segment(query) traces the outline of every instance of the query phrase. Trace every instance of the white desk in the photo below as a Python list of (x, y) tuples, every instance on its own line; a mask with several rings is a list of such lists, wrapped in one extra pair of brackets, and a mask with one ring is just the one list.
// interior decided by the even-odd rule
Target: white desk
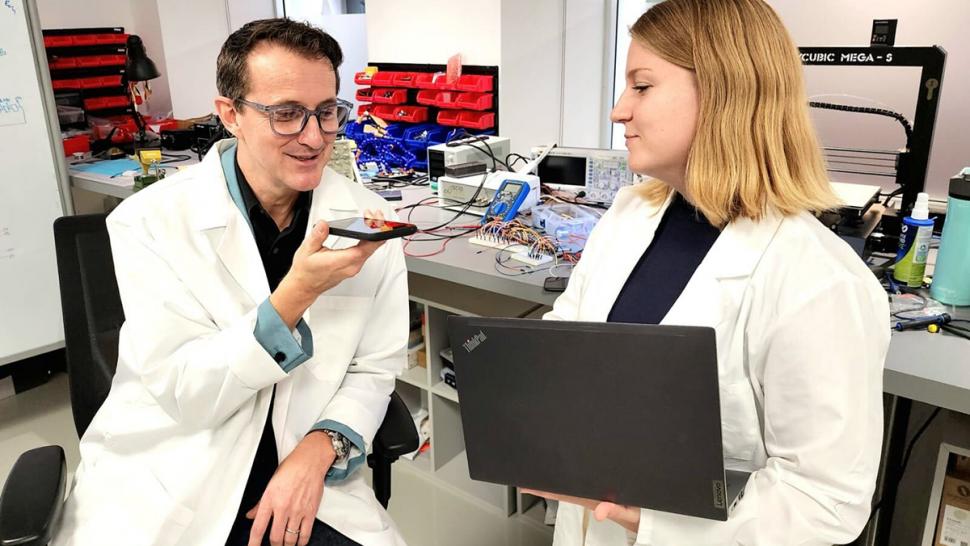
[[(134, 178), (130, 176), (121, 176), (111, 177), (94, 173), (78, 171), (69, 164), (68, 167), (70, 184), (75, 188), (123, 199), (133, 194)], [(181, 166), (188, 166), (199, 162), (196, 156), (189, 151), (183, 155), (191, 155), (190, 159), (165, 164), (166, 174), (172, 174)]]

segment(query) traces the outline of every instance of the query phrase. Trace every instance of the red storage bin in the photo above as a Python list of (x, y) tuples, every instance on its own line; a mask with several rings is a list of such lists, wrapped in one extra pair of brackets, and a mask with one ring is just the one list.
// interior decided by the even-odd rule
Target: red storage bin
[(403, 104), (407, 102), (408, 96), (406, 89), (397, 89), (384, 88), (380, 89), (373, 89), (372, 98), (372, 102), (378, 104)]
[[(435, 78), (436, 74), (432, 73), (417, 73), (414, 83), (414, 87), (421, 89), (436, 89)], [(444, 78), (444, 74), (440, 74), (439, 77)]]
[(77, 57), (74, 59), (78, 68), (97, 67), (102, 65), (102, 56), (84, 56), (82, 57)]
[(416, 95), (416, 103), (429, 106), (436, 106), (437, 97), (438, 91), (430, 89), (423, 89), (418, 91)]
[(86, 135), (78, 135), (72, 137), (66, 138), (62, 140), (64, 150), (64, 154), (66, 157), (70, 157), (75, 153), (83, 153), (91, 151), (90, 144), (90, 138)]
[(493, 89), (493, 76), (489, 75), (473, 75), (467, 74), (461, 76), (457, 82), (456, 87), (459, 91), (478, 92), (491, 92)]
[(363, 104), (358, 107), (357, 113), (358, 117), (363, 115), (373, 109), (374, 106), (371, 104)]
[(456, 127), (460, 126), (460, 121), (459, 119), (461, 112), (456, 110), (443, 110), (438, 113), (437, 118), (437, 123), (441, 125)]
[(357, 101), (364, 102), (371, 102), (373, 97), (374, 88), (361, 88), (356, 91), (355, 98)]
[(92, 110), (122, 107), (128, 106), (128, 96), (109, 96), (107, 97), (102, 97), (87, 99), (83, 101), (85, 109)]
[(105, 87), (122, 86), (122, 75), (111, 75), (109, 76), (101, 76), (101, 87)]
[(440, 108), (451, 109), (459, 108), (456, 102), (460, 93), (453, 91), (439, 91), (436, 96), (436, 100), (435, 105)]
[(378, 87), (394, 87), (394, 79), (398, 76), (399, 72), (382, 71), (378, 71), (371, 77), (371, 85)]
[(70, 69), (78, 67), (77, 58), (69, 57), (60, 57), (53, 59), (49, 64), (50, 69)]
[(88, 78), (82, 78), (78, 80), (81, 89), (91, 89), (98, 88), (102, 87), (101, 81), (101, 77), (90, 77)]
[(458, 126), (468, 128), (482, 130), (489, 129), (494, 127), (494, 122), (495, 114), (491, 112), (483, 112), (461, 111), (458, 118)]
[(393, 80), (393, 84), (395, 87), (414, 88), (417, 75), (417, 73), (413, 72), (399, 72), (394, 76)]
[(406, 106), (376, 105), (370, 113), (386, 121), (414, 123), (418, 123), (426, 121), (428, 117), (428, 108), (416, 106)]
[(363, 71), (355, 73), (354, 82), (359, 85), (369, 85), (372, 83), (372, 79), (370, 75)]
[(92, 46), (97, 44), (97, 34), (81, 34), (79, 35), (73, 35), (71, 41), (73, 46)]
[(459, 94), (456, 101), (457, 107), (464, 109), (475, 110), (488, 110), (492, 108), (493, 104), (493, 95), (489, 93), (484, 93), (464, 92)]
[(81, 80), (75, 79), (67, 79), (63, 80), (52, 80), (52, 87), (54, 90), (77, 89), (81, 88)]
[(99, 59), (99, 66), (117, 66), (119, 65), (124, 66), (127, 61), (126, 55), (103, 55), (98, 57)]
[(96, 34), (96, 44), (100, 45), (125, 44), (127, 43), (128, 34), (120, 33), (110, 33), (106, 34)]
[(44, 36), (44, 44), (46, 48), (57, 47), (68, 47), (73, 45), (72, 36)]

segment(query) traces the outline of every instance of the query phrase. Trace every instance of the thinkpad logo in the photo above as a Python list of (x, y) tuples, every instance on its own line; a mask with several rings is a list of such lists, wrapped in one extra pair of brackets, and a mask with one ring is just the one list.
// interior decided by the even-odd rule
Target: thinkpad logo
[(488, 338), (484, 334), (480, 329), (480, 332), (474, 335), (470, 338), (463, 344), (463, 348), (469, 353), (470, 353), (475, 349), (483, 342)]
[(713, 486), (714, 504), (715, 508), (721, 509), (725, 509), (725, 498), (724, 485), (723, 481), (715, 480), (713, 482)]

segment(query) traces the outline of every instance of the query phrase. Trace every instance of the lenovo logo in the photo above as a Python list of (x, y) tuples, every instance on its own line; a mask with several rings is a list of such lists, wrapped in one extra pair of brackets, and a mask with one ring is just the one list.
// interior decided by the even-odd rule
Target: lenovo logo
[(725, 509), (725, 497), (724, 482), (720, 480), (713, 480), (713, 488), (714, 504), (715, 508), (721, 509)]
[(480, 332), (474, 335), (470, 338), (462, 345), (466, 352), (471, 353), (475, 349), (483, 342), (488, 338), (484, 334), (480, 329)]

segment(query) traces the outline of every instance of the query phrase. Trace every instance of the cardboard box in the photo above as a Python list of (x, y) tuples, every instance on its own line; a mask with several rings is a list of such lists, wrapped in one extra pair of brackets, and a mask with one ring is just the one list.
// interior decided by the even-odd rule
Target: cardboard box
[(944, 480), (938, 517), (935, 546), (970, 546), (970, 481), (948, 474)]
[(970, 480), (970, 456), (954, 455), (954, 463), (952, 471), (950, 474), (959, 478), (967, 480)]

